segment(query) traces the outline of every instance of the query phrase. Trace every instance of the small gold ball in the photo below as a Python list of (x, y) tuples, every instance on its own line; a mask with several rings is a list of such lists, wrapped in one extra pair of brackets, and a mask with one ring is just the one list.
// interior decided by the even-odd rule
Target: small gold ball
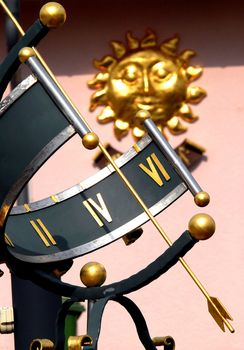
[(139, 110), (136, 114), (136, 118), (140, 119), (145, 120), (152, 117), (151, 116), (151, 115), (148, 111), (144, 110)]
[(97, 147), (99, 143), (99, 139), (97, 135), (95, 133), (91, 132), (87, 133), (82, 139), (82, 142), (84, 147), (91, 150)]
[(30, 47), (26, 47), (22, 48), (19, 52), (18, 57), (19, 55), (19, 59), (21, 63), (25, 63), (30, 57), (35, 56), (35, 54), (34, 50)]
[(60, 4), (56, 2), (49, 2), (42, 6), (42, 7), (39, 14), (40, 22), (41, 20), (42, 24), (49, 28), (56, 28), (64, 24), (64, 23), (66, 19), (66, 12), (63, 6)]
[(209, 238), (214, 234), (215, 230), (215, 222), (211, 216), (207, 214), (201, 213), (202, 214), (197, 214), (193, 216), (189, 222), (188, 227), (190, 234), (195, 238), (199, 240), (205, 240)]
[(202, 191), (198, 193), (197, 193), (194, 198), (194, 200), (197, 206), (202, 207), (204, 207), (208, 205), (210, 201), (210, 197), (208, 193), (203, 191)]
[(93, 287), (100, 286), (105, 282), (106, 278), (106, 272), (105, 267), (101, 264), (97, 262), (89, 262), (83, 266), (80, 272), (80, 278), (83, 284), (88, 287)]

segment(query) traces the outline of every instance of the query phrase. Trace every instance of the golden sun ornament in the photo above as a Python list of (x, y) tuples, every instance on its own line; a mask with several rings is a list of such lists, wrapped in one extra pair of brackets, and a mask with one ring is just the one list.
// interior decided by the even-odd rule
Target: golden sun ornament
[(94, 111), (99, 106), (105, 106), (97, 118), (100, 123), (114, 122), (114, 130), (116, 137), (120, 139), (128, 134), (130, 128), (135, 139), (139, 139), (144, 136), (143, 117), (146, 113), (136, 113), (140, 110), (148, 111), (159, 129), (163, 134), (166, 127), (174, 136), (188, 130), (181, 120), (191, 123), (199, 118), (194, 114), (189, 104), (198, 104), (206, 95), (205, 90), (197, 86), (189, 86), (191, 82), (199, 78), (203, 71), (202, 67), (189, 65), (189, 60), (196, 54), (192, 49), (177, 53), (179, 37), (175, 36), (158, 45), (155, 33), (150, 30), (141, 41), (133, 37), (130, 32), (126, 34), (127, 45), (116, 41), (111, 42), (114, 52), (114, 56), (108, 55), (99, 61), (94, 60), (94, 66), (101, 71), (88, 83), (89, 88), (98, 90), (91, 96), (90, 111)]

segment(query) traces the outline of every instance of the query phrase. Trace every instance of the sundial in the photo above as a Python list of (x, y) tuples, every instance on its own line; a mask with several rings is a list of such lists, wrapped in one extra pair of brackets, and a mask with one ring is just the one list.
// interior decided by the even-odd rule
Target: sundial
[[(64, 8), (59, 3), (48, 3), (42, 7), (39, 19), (25, 33), (15, 20), (22, 37), (9, 53), (0, 67), (0, 93), (3, 94), (10, 79), (21, 64), (25, 64), (31, 74), (0, 103), (0, 160), (1, 164), (0, 187), (1, 260), (15, 273), (36, 283), (48, 290), (69, 298), (60, 312), (57, 324), (57, 338), (54, 344), (47, 340), (32, 340), (31, 349), (43, 348), (64, 349), (63, 320), (70, 305), (76, 301), (93, 300), (93, 306), (90, 310), (87, 335), (69, 339), (69, 349), (77, 349), (83, 346), (89, 349), (96, 349), (99, 336), (101, 320), (105, 306), (110, 300), (120, 303), (128, 312), (135, 322), (139, 337), (145, 349), (156, 349), (156, 345), (163, 345), (168, 349), (174, 349), (174, 339), (151, 339), (143, 315), (139, 309), (125, 294), (138, 290), (163, 274), (179, 261), (189, 274), (207, 299), (210, 312), (220, 327), (224, 330), (224, 324), (233, 333), (234, 329), (228, 320), (230, 316), (217, 298), (211, 297), (182, 257), (200, 240), (211, 238), (215, 228), (214, 220), (208, 215), (203, 213), (193, 216), (185, 232), (173, 243), (165, 233), (155, 216), (171, 205), (187, 191), (191, 192), (197, 206), (204, 207), (209, 203), (209, 196), (200, 186), (173, 150), (151, 118), (150, 112), (143, 110), (137, 112), (137, 118), (144, 121), (144, 128), (148, 133), (120, 157), (115, 162), (101, 142), (60, 85), (44, 60), (34, 48), (52, 27), (57, 27), (64, 23), (66, 16)], [(73, 259), (110, 244), (121, 237), (150, 221), (170, 247), (145, 268), (124, 280), (103, 286), (105, 272), (99, 264), (84, 267), (81, 278), (87, 287), (81, 287), (64, 283), (55, 275), (50, 272)], [(109, 164), (90, 178), (84, 179), (70, 188), (33, 203), (13, 207), (20, 192), (42, 165), (76, 133), (80, 136), (85, 150), (98, 147), (106, 158)], [(3, 2), (0, 3), (11, 18), (12, 17)]]

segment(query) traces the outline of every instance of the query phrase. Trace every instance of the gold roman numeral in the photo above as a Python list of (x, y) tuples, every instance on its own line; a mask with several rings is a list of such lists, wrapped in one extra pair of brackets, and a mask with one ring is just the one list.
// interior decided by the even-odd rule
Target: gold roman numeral
[(54, 238), (42, 221), (41, 219), (38, 219), (34, 220), (30, 220), (30, 224), (31, 224), (35, 231), (39, 236), (46, 247), (50, 247), (51, 245), (55, 245), (57, 244)]
[(12, 247), (14, 247), (14, 245), (12, 241), (6, 232), (4, 235), (5, 236), (5, 240), (6, 244)]
[(101, 193), (99, 193), (98, 192), (97, 197), (99, 204), (98, 204), (91, 198), (86, 199), (88, 200), (83, 201), (83, 204), (93, 217), (100, 227), (102, 227), (104, 224), (97, 214), (94, 210), (94, 209), (99, 213), (101, 214), (104, 219), (108, 222), (112, 222), (112, 219), (107, 207), (102, 197)]
[(146, 159), (149, 166), (149, 168), (144, 165), (145, 164), (140, 163), (139, 166), (142, 170), (154, 180), (159, 186), (163, 186), (164, 183), (160, 175), (155, 166), (156, 165), (158, 169), (163, 176), (164, 180), (169, 181), (170, 179), (170, 175), (169, 175), (164, 167), (157, 157), (155, 153), (152, 153), (151, 156), (147, 157)]

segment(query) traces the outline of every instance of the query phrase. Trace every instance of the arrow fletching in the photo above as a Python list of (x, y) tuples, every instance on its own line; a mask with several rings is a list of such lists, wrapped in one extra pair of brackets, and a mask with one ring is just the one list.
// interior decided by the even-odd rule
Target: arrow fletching
[(214, 297), (210, 297), (210, 298), (208, 301), (208, 309), (210, 313), (223, 332), (225, 332), (225, 328), (224, 325), (225, 323), (231, 333), (234, 333), (235, 330), (227, 320), (233, 320), (233, 319), (229, 313), (223, 305), (219, 300), (218, 298)]

